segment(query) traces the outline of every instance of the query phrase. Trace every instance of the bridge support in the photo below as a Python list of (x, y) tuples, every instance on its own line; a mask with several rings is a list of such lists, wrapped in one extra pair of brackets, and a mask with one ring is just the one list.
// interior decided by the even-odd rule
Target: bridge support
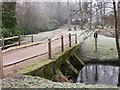
[(52, 58), (51, 53), (51, 39), (48, 39), (48, 54), (50, 60)]
[(0, 47), (0, 81), (3, 77), (3, 62), (2, 51), (2, 47)]

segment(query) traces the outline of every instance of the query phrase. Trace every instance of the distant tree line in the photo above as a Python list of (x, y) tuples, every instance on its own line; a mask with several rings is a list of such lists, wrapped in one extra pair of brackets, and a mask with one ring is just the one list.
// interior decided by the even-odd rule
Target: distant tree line
[(62, 9), (66, 6), (63, 4), (64, 7), (61, 6), (61, 3), (43, 2), (44, 3), (36, 2), (3, 2), (2, 5), (2, 19), (1, 32), (1, 37), (9, 37), (17, 35), (26, 34), (33, 34), (41, 32), (54, 30), (61, 26), (61, 25), (65, 24), (66, 17), (67, 14), (62, 15), (62, 14), (67, 11), (64, 9)]

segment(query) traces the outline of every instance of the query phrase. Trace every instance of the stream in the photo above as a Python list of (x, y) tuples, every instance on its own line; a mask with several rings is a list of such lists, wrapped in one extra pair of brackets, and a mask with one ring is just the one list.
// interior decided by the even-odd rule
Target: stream
[(80, 71), (77, 79), (77, 82), (88, 84), (93, 84), (91, 85), (98, 84), (113, 85), (115, 85), (115, 86), (119, 84), (120, 84), (120, 67), (118, 66), (105, 65), (97, 64), (87, 64), (89, 65), (85, 65)]

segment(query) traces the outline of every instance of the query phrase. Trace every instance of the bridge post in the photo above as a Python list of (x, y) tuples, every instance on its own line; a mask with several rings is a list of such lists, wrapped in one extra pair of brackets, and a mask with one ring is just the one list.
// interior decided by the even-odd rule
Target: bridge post
[(20, 38), (21, 39), (19, 34), (18, 39), (18, 44), (20, 47), (21, 43), (20, 40), (21, 42)]
[(33, 33), (31, 36), (31, 41), (33, 44)]
[(77, 44), (77, 33), (75, 33), (75, 44)]
[(2, 48), (4, 51), (4, 38), (2, 36)]
[(0, 47), (0, 80), (3, 79), (3, 62), (2, 51), (2, 47)]
[(69, 47), (71, 47), (71, 33), (69, 33)]
[(48, 54), (50, 60), (51, 58), (51, 39), (48, 39)]
[(64, 44), (63, 35), (61, 35), (61, 51), (64, 52)]

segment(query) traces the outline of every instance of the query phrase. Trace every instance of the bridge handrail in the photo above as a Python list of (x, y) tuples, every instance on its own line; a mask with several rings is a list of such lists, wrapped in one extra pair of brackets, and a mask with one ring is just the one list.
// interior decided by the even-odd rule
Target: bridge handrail
[[(33, 34), (29, 34), (31, 35), (20, 35), (11, 37), (3, 38), (4, 37), (0, 38), (0, 41), (2, 45), (1, 46), (3, 50), (8, 47), (10, 47), (16, 45), (20, 45), (21, 43), (21, 38), (24, 37), (31, 37), (31, 42), (33, 42)], [(5, 45), (5, 41), (9, 40), (13, 40), (11, 39), (18, 39), (16, 42), (11, 44)], [(17, 41), (18, 43), (19, 44), (16, 43)]]
[[(46, 41), (42, 41), (35, 43), (37, 42), (33, 43), (32, 41), (33, 45), (37, 44), (35, 45), (42, 44), (48, 44), (48, 48), (47, 46), (48, 50), (44, 52), (43, 52), (40, 54), (35, 55), (30, 57), (25, 58), (22, 60), (11, 63), (12, 64), (3, 65), (2, 53), (4, 53), (5, 49), (3, 52), (0, 47), (0, 59), (1, 57), (0, 63), (2, 66), (2, 68), (0, 68), (0, 71), (4, 70), (2, 69), (13, 65), (15, 65), (28, 60), (32, 58), (33, 58), (44, 55), (48, 54), (49, 59), (52, 59), (53, 55), (52, 57), (52, 51), (55, 50), (56, 52), (56, 48), (58, 48), (58, 47), (62, 49), (59, 51), (64, 52), (64, 47), (67, 45), (69, 45), (70, 48), (72, 46), (72, 42), (75, 42), (73, 43), (77, 44), (77, 37), (78, 37), (76, 33), (74, 34), (72, 34), (68, 33), (70, 34), (66, 36), (64, 35), (65, 36), (61, 35), (61, 37), (57, 37), (52, 39), (48, 38), (48, 41), (44, 40)], [(55, 41), (56, 41), (59, 40), (61, 41), (57, 41), (61, 43), (60, 45), (54, 49), (52, 47), (51, 43)], [(67, 43), (63, 43), (65, 42), (64, 39), (64, 38), (68, 38), (68, 42)], [(16, 36), (11, 39), (16, 38), (18, 37), (19, 36), (16, 37)], [(73, 37), (73, 41), (72, 39), (72, 36), (74, 36), (76, 37)], [(8, 40), (12, 38), (10, 38), (5, 39)], [(32, 37), (33, 40), (33, 35), (31, 35)], [(3, 73), (3, 72), (1, 74), (5, 75)], [(21, 37), (20, 35), (19, 38)], [(1, 76), (0, 78), (2, 78)]]
[[(16, 46), (17, 45), (21, 45), (21, 41), (20, 38), (23, 37), (31, 37), (31, 41), (33, 44), (34, 40), (33, 42), (33, 35), (35, 34), (32, 34), (28, 35), (20, 35), (11, 37), (3, 38), (4, 37), (0, 38), (0, 40), (2, 43), (2, 48), (3, 50), (8, 47)], [(18, 39), (17, 43), (18, 42), (17, 44), (16, 42), (11, 44), (5, 45), (5, 41), (9, 40), (13, 40), (11, 39)], [(56, 37), (58, 38), (53, 38), (51, 41), (53, 42), (60, 39), (62, 37)], [(71, 36), (74, 36), (76, 34), (71, 34)], [(69, 36), (68, 34), (67, 36)], [(64, 37), (63, 36), (63, 38), (64, 38)]]

